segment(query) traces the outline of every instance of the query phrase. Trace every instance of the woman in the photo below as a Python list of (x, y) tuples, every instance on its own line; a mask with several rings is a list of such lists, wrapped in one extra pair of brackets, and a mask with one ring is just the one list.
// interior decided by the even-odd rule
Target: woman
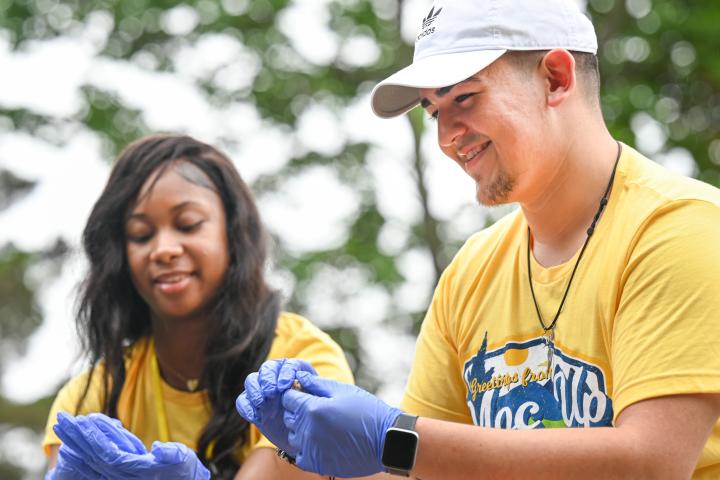
[[(128, 146), (118, 157), (105, 188), (92, 211), (83, 234), (83, 244), (91, 268), (81, 290), (77, 322), (84, 349), (93, 365), (89, 371), (71, 380), (59, 393), (51, 410), (43, 446), (52, 468), (56, 462), (61, 442), (53, 430), (58, 411), (81, 415), (99, 411), (122, 422), (129, 445), (143, 444), (137, 447), (139, 455), (155, 441), (181, 443), (195, 460), (194, 455), (219, 478), (315, 478), (278, 459), (270, 442), (236, 413), (234, 405), (248, 374), (257, 370), (266, 358), (299, 357), (313, 365), (320, 375), (351, 383), (353, 378), (340, 348), (326, 335), (300, 316), (281, 312), (278, 294), (269, 288), (264, 279), (266, 249), (265, 236), (252, 195), (229, 159), (216, 149), (187, 136), (157, 135), (143, 138)], [(89, 466), (94, 460), (66, 445), (59, 454)], [(71, 417), (61, 415), (67, 428), (78, 428)], [(111, 422), (99, 423), (100, 428), (113, 428)], [(114, 468), (104, 464), (97, 468)]]

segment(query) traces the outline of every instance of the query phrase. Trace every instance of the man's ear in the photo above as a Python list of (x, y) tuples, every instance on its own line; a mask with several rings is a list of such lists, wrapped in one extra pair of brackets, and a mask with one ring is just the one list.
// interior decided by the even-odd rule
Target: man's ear
[(575, 61), (573, 55), (568, 51), (564, 49), (553, 49), (544, 56), (541, 62), (540, 67), (541, 73), (545, 78), (546, 89), (545, 93), (547, 98), (548, 106), (552, 107), (556, 107), (566, 100), (576, 88), (576, 82)]

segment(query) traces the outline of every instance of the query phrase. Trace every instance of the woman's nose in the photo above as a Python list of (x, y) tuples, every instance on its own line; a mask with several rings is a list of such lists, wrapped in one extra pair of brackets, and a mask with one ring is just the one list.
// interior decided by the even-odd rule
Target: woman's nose
[(162, 263), (169, 263), (179, 256), (183, 254), (183, 247), (181, 242), (177, 239), (175, 235), (168, 233), (163, 233), (159, 232), (156, 236), (156, 241), (150, 257), (151, 261), (156, 261)]

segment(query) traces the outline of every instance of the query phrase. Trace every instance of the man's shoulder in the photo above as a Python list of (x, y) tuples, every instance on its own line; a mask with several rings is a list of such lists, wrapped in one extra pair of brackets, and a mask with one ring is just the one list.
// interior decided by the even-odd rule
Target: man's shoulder
[(628, 195), (632, 195), (635, 208), (644, 207), (655, 210), (670, 204), (684, 203), (691, 206), (697, 202), (706, 202), (720, 208), (720, 189), (698, 180), (675, 172), (628, 147), (628, 153), (627, 162), (623, 171), (624, 175), (624, 186)]
[[(608, 236), (615, 240), (611, 243), (619, 248), (628, 248), (626, 255), (632, 255), (631, 250), (638, 256), (649, 250), (657, 249), (660, 242), (676, 248), (689, 248), (700, 252), (704, 239), (717, 238), (720, 219), (720, 190), (710, 185), (686, 176), (676, 173), (628, 148), (624, 162), (617, 198), (609, 212), (614, 221), (610, 222)], [(619, 259), (624, 256), (616, 252)]]

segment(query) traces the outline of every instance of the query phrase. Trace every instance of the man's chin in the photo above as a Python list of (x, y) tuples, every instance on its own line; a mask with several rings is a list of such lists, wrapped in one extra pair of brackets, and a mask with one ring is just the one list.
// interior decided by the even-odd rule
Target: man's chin
[(511, 197), (512, 195), (514, 183), (508, 179), (504, 179), (504, 178), (488, 186), (482, 186), (478, 181), (476, 184), (476, 198), (479, 204), (486, 206), (496, 206), (510, 203), (513, 201)]
[(510, 203), (505, 201), (495, 199), (493, 200), (480, 196), (476, 197), (478, 204), (485, 207), (490, 207), (499, 206), (508, 203)]

